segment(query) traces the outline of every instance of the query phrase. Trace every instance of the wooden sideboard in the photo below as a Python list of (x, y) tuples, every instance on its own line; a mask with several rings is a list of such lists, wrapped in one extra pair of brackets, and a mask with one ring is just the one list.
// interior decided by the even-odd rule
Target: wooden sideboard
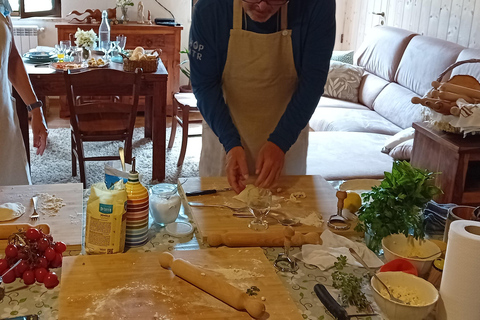
[[(181, 36), (182, 26), (167, 26), (151, 25), (132, 23), (127, 24), (111, 25), (111, 40), (115, 40), (116, 36), (122, 34), (127, 36), (126, 49), (134, 49), (139, 46), (145, 49), (162, 49), (162, 54), (161, 59), (168, 72), (167, 93), (167, 105), (172, 105), (172, 92), (177, 92), (179, 87), (180, 70), (179, 66), (180, 62)], [(57, 28), (57, 35), (58, 41), (65, 40), (74, 39), (74, 35), (77, 29), (88, 30), (92, 29), (98, 34), (99, 24), (67, 24), (58, 24), (54, 26)]]

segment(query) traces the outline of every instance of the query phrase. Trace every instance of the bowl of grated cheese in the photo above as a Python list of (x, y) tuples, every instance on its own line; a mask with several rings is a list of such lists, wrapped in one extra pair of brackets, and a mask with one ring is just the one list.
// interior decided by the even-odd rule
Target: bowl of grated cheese
[(429, 282), (419, 277), (403, 272), (381, 272), (376, 275), (388, 286), (393, 296), (404, 301), (406, 303), (398, 303), (391, 300), (389, 295), (385, 289), (373, 276), (371, 282), (375, 301), (385, 315), (391, 320), (423, 320), (432, 311), (439, 297), (438, 290)]
[[(411, 236), (407, 237), (403, 234), (392, 234), (382, 239), (382, 247), (384, 251), (384, 255), (387, 262), (400, 258), (405, 259), (412, 263), (417, 270), (420, 277), (425, 277), (430, 270), (435, 259), (441, 256), (442, 252), (438, 245), (429, 240), (419, 240), (415, 239)], [(429, 257), (427, 258), (421, 258), (423, 257)]]

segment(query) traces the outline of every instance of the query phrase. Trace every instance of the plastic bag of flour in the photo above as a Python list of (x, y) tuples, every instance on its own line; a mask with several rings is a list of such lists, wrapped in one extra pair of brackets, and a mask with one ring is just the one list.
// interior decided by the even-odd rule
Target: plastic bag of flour
[(90, 196), (87, 203), (87, 215), (85, 237), (85, 246), (87, 254), (110, 254), (124, 252), (126, 229), (126, 217), (127, 195), (123, 181), (121, 180), (113, 184), (113, 189), (108, 189), (103, 181), (92, 185)]
[(125, 165), (125, 171), (122, 170), (121, 162), (120, 160), (117, 160), (113, 161), (109, 161), (105, 162), (104, 166), (105, 174), (105, 182), (106, 186), (110, 189), (116, 181), (122, 180), (125, 184), (128, 181), (129, 171), (131, 171), (131, 165), (127, 163)]

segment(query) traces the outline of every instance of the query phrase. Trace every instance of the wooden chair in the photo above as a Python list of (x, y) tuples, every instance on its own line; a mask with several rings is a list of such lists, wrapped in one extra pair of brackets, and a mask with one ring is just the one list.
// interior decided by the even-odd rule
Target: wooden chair
[[(174, 93), (172, 101), (173, 105), (172, 124), (171, 133), (169, 141), (168, 148), (172, 148), (175, 138), (176, 133), (177, 123), (182, 127), (182, 141), (181, 150), (177, 164), (177, 168), (183, 165), (187, 145), (188, 137), (191, 136), (198, 136), (198, 134), (194, 135), (189, 135), (188, 133), (189, 123), (201, 123), (203, 120), (191, 120), (189, 117), (191, 112), (199, 112), (197, 105), (197, 101), (193, 93)], [(178, 115), (179, 109), (181, 112), (181, 117)]]
[[(83, 141), (123, 141), (124, 145), (126, 162), (131, 162), (132, 154), (132, 137), (137, 111), (140, 83), (143, 72), (139, 69), (132, 73), (109, 69), (98, 69), (77, 73), (65, 72), (65, 79), (68, 105), (70, 112), (72, 160), (72, 177), (77, 175), (77, 158), (80, 169), (80, 177), (84, 187), (86, 189), (85, 161), (103, 161), (120, 159), (119, 155), (85, 157), (84, 152)], [(133, 103), (126, 103), (116, 97), (132, 96)], [(106, 100), (105, 96), (110, 96), (115, 98)], [(85, 101), (82, 97), (89, 97)], [(94, 97), (103, 97), (97, 100)]]

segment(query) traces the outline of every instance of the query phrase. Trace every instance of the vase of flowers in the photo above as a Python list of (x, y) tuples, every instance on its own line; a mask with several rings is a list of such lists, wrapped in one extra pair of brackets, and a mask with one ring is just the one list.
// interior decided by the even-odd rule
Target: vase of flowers
[(128, 22), (129, 21), (128, 14), (128, 7), (133, 6), (134, 6), (134, 3), (130, 0), (117, 0), (116, 6), (120, 8), (122, 13), (122, 16), (120, 20), (124, 22)]
[(82, 49), (82, 57), (84, 61), (88, 60), (90, 57), (90, 50), (92, 50), (96, 41), (99, 39), (93, 29), (89, 30), (90, 31), (85, 31), (78, 28), (76, 33), (75, 34), (75, 39), (76, 37), (75, 43), (78, 47)]

